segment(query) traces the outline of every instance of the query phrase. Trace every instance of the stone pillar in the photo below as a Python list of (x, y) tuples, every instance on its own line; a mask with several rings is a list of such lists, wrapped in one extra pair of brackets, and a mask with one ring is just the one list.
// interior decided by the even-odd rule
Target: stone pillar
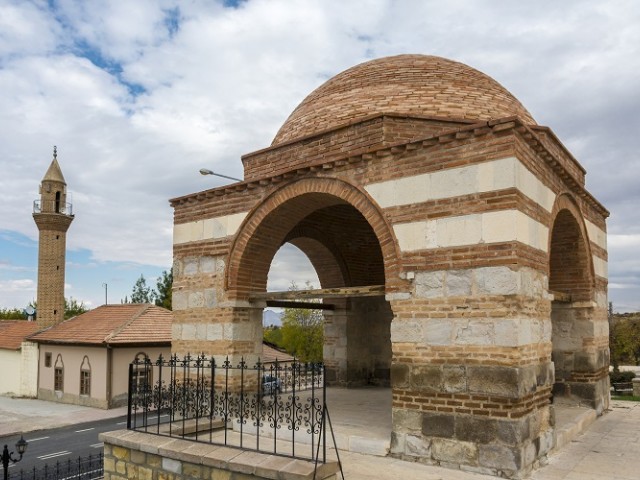
[(391, 330), (393, 357), (391, 376), (393, 392), (393, 426), (391, 454), (411, 460), (514, 478), (526, 474), (537, 459), (546, 455), (553, 445), (553, 412), (549, 402), (553, 380), (553, 365), (550, 360), (551, 348), (551, 329), (546, 275), (530, 268), (510, 268), (505, 266), (416, 273), (413, 290), (409, 295), (397, 294), (390, 299), (394, 315)]
[(217, 361), (224, 361), (227, 357), (234, 367), (243, 359), (253, 367), (262, 351), (262, 307), (249, 304), (245, 301), (229, 300), (224, 295), (224, 270), (226, 257), (220, 256), (185, 256), (174, 261), (173, 305), (174, 317), (172, 329), (172, 353), (182, 356), (187, 354), (198, 355), (203, 353), (207, 356), (215, 356)]
[(553, 351), (552, 356), (555, 367), (554, 402), (581, 404), (595, 409), (599, 415), (608, 407), (608, 376), (609, 360), (607, 308), (590, 301), (581, 302), (563, 303), (553, 302), (551, 317), (553, 326), (552, 335)]
[(336, 309), (335, 311), (324, 311), (324, 337), (323, 356), (326, 368), (326, 375), (328, 384), (335, 385), (346, 385), (347, 377), (347, 314), (346, 309)]
[(640, 397), (640, 378), (634, 378), (633, 380), (632, 378), (633, 394), (634, 396), (639, 397)]
[(390, 326), (392, 315), (388, 302), (383, 297), (352, 298), (350, 302), (351, 308), (347, 324), (347, 335), (348, 341), (347, 356), (348, 386), (365, 385), (390, 386), (391, 347), (390, 336)]
[(370, 385), (389, 386), (391, 357), (390, 326), (392, 315), (388, 302), (382, 297), (350, 298), (347, 307), (324, 312), (324, 343), (323, 354), (327, 372), (327, 381), (331, 384), (345, 386), (357, 386)]

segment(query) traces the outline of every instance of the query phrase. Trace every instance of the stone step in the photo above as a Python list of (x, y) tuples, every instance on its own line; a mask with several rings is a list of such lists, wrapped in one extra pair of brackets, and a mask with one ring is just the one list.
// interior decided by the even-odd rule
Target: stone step
[[(336, 432), (335, 435), (338, 448), (342, 450), (369, 455), (384, 457), (388, 455), (390, 448), (390, 439), (377, 438), (372, 436), (366, 437), (358, 435)], [(327, 435), (331, 435), (329, 431)]]
[(574, 407), (556, 406), (556, 421), (554, 450), (558, 450), (570, 443), (583, 433), (597, 419), (596, 411), (592, 409), (579, 407)]

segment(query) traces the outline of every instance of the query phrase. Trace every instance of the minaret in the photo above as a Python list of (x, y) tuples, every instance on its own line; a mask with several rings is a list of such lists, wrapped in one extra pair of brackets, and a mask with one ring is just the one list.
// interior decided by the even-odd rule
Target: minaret
[(57, 160), (57, 150), (54, 145), (53, 159), (42, 181), (40, 188), (40, 199), (34, 202), (33, 216), (39, 231), (38, 277), (37, 294), (37, 309), (36, 316), (38, 327), (45, 328), (59, 323), (64, 320), (64, 296), (65, 274), (66, 233), (74, 218), (71, 204), (66, 202), (66, 183)]

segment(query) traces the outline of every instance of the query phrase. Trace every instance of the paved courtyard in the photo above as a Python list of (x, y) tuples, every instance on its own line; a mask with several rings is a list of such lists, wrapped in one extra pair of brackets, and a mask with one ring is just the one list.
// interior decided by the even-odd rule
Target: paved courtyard
[[(638, 480), (640, 476), (637, 463), (640, 453), (640, 403), (613, 401), (609, 412), (588, 427), (585, 433), (576, 437), (560, 451), (551, 456), (547, 465), (533, 472), (531, 480)], [(386, 428), (390, 428), (390, 420), (386, 418), (389, 407), (384, 389), (358, 390), (330, 389), (329, 398), (332, 419), (340, 448), (354, 448), (361, 451), (369, 449), (374, 453), (384, 446)], [(0, 397), (0, 438), (12, 434), (119, 416), (127, 413), (124, 408), (107, 411), (97, 409), (32, 400)], [(407, 480), (481, 480), (494, 477), (407, 462), (386, 457), (340, 450), (346, 480), (400, 479)], [(366, 419), (376, 417), (381, 420), (374, 425), (367, 425)], [(365, 433), (369, 427), (370, 435)]]

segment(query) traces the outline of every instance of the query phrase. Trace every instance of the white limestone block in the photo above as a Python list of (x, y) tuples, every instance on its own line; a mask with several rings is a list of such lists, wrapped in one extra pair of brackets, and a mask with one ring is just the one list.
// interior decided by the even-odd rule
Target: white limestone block
[(201, 291), (190, 291), (188, 298), (188, 308), (202, 308), (204, 305), (204, 293)]
[(585, 217), (585, 223), (589, 240), (605, 250), (607, 249), (607, 236), (606, 232), (587, 219)]
[(437, 220), (437, 238), (436, 242), (439, 247), (445, 247), (465, 245), (474, 245), (480, 243), (482, 239), (482, 216), (476, 214), (453, 217), (443, 218)]
[(512, 241), (518, 239), (516, 228), (516, 210), (506, 210), (502, 211), (489, 212), (482, 214), (482, 240), (487, 243), (494, 243), (506, 241)]
[(416, 222), (397, 224), (393, 225), (394, 232), (402, 251), (414, 251), (429, 248), (427, 242), (427, 222), (421, 221), (423, 222)]
[(216, 258), (212, 256), (203, 256), (200, 260), (200, 271), (203, 273), (214, 273), (216, 270)]
[(223, 238), (235, 234), (244, 220), (248, 212), (241, 212), (234, 214), (228, 215), (202, 220), (198, 220), (182, 224), (174, 225), (174, 236), (173, 241), (174, 245), (190, 242), (210, 239)]
[(424, 344), (437, 345), (451, 345), (453, 341), (454, 324), (451, 319), (441, 318), (443, 319), (428, 319), (425, 323), (423, 330), (425, 334), (421, 337), (417, 337), (416, 342), (422, 337)]
[(212, 324), (206, 324), (206, 339), (212, 341), (221, 340), (223, 337), (223, 328), (222, 324), (218, 323)]
[(188, 291), (182, 290), (172, 290), (172, 310), (177, 311), (184, 310), (188, 308)]
[(423, 322), (414, 320), (400, 320), (394, 319), (391, 323), (390, 329), (391, 339), (391, 343), (414, 343), (419, 342), (423, 335)]
[(454, 343), (458, 345), (491, 345), (495, 344), (495, 338), (494, 325), (492, 320), (456, 320), (455, 323)]
[(184, 275), (189, 276), (194, 275), (198, 273), (198, 259), (196, 258), (189, 258), (184, 260), (184, 269), (183, 271)]
[(195, 338), (198, 340), (206, 340), (207, 338), (207, 325), (202, 323), (200, 323), (195, 325), (196, 330), (195, 334)]
[(217, 292), (215, 288), (206, 288), (208, 289), (204, 289), (204, 307), (207, 308), (214, 308), (217, 304)]
[(519, 293), (520, 277), (522, 274), (511, 269), (505, 266), (500, 266), (496, 267), (482, 267), (474, 269), (474, 274), (476, 281), (477, 289), (477, 293), (481, 295), (511, 295)]
[(597, 276), (604, 278), (608, 278), (608, 266), (607, 261), (594, 255), (592, 257), (593, 259), (594, 271)]
[(472, 293), (472, 288), (473, 278), (472, 276), (473, 270), (470, 269), (466, 270), (450, 270), (446, 272), (445, 280), (446, 288), (446, 296), (450, 297), (455, 296), (470, 296)]
[(251, 340), (255, 335), (255, 329), (252, 324), (245, 322), (239, 323), (227, 323), (223, 324), (223, 340)]
[(182, 337), (182, 325), (180, 324), (173, 323), (172, 326), (172, 339), (181, 339)]
[(435, 199), (448, 198), (466, 195), (478, 192), (478, 167), (474, 165), (459, 168), (455, 168), (433, 173), (431, 185), (431, 198)]
[(427, 272), (416, 272), (414, 283), (415, 287), (415, 295), (419, 298), (438, 298), (444, 296), (444, 278), (445, 274), (444, 271), (431, 271)]
[(191, 324), (182, 324), (181, 340), (195, 340), (196, 338), (196, 330), (195, 325)]

